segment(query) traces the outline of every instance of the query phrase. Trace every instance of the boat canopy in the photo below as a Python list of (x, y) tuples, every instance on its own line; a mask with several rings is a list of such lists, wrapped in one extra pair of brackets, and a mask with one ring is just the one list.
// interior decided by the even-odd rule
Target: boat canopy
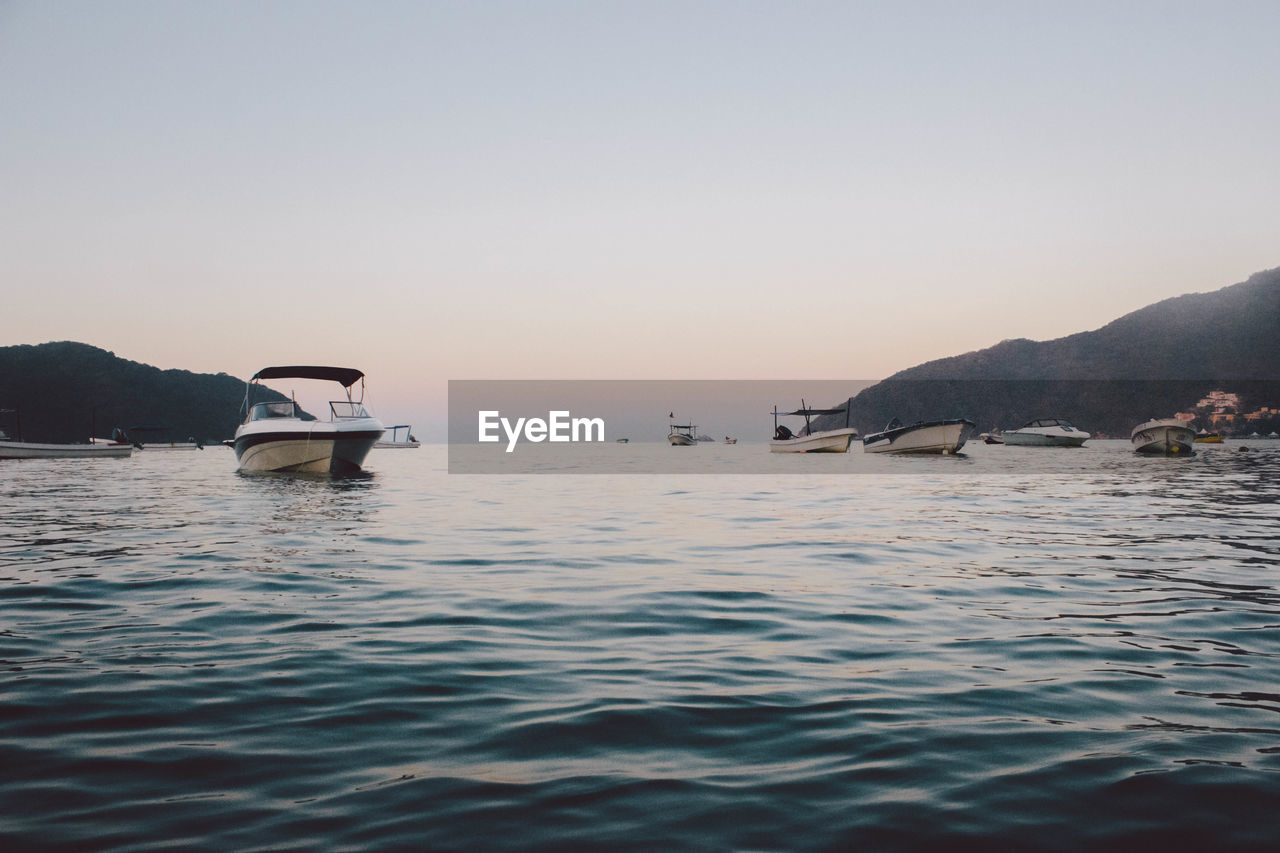
[(280, 366), (276, 367), (268, 367), (258, 371), (250, 381), (283, 378), (295, 378), (329, 380), (338, 382), (344, 387), (349, 388), (364, 377), (363, 372), (357, 369), (349, 368), (318, 366)]
[(791, 412), (773, 412), (778, 416), (799, 416), (822, 415), (843, 414), (847, 411), (844, 406), (839, 408), (822, 409), (816, 408), (804, 408)]

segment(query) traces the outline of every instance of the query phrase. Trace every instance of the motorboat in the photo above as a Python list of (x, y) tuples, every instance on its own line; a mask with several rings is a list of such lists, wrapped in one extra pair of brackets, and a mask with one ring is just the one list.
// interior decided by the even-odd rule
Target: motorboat
[[(853, 439), (858, 431), (850, 425), (848, 406), (831, 409), (819, 409), (807, 407), (803, 399), (801, 408), (791, 412), (780, 412), (774, 405), (774, 436), (770, 443), (770, 453), (846, 453)], [(811, 418), (816, 415), (830, 415), (844, 414), (846, 425), (842, 428), (815, 431), (811, 431)], [(778, 424), (778, 417), (804, 416), (805, 425), (797, 435), (786, 426)]]
[(1223, 438), (1221, 434), (1217, 432), (1211, 432), (1202, 428), (1196, 433), (1194, 443), (1219, 444), (1223, 443)]
[(1065, 420), (1054, 418), (1044, 418), (1031, 421), (1017, 429), (1002, 431), (1001, 436), (1005, 444), (1012, 446), (1080, 447), (1089, 438), (1090, 434), (1073, 426)]
[(131, 456), (133, 445), (127, 441), (116, 441), (92, 437), (88, 443), (52, 443), (30, 442), (22, 440), (22, 434), (20, 416), (17, 409), (2, 409), (0, 413), (13, 414), (17, 422), (15, 432), (16, 438), (11, 438), (5, 430), (0, 429), (0, 459), (96, 458), (123, 458)]
[(1186, 422), (1175, 418), (1153, 419), (1135, 426), (1131, 434), (1131, 442), (1135, 451), (1143, 454), (1194, 455), (1195, 430)]
[(955, 419), (924, 421), (905, 426), (895, 417), (882, 432), (866, 435), (863, 439), (864, 452), (880, 453), (953, 454), (959, 452), (976, 428), (976, 424), (966, 419)]
[(623, 437), (625, 438), (621, 438), (615, 439), (616, 443), (625, 444), (629, 443), (629, 438)]
[(695, 446), (697, 442), (697, 426), (692, 424), (684, 425), (679, 425), (672, 423), (669, 427), (668, 441), (671, 446)]
[(724, 444), (733, 445), (737, 443), (738, 439), (726, 436), (724, 440)]
[[(419, 448), (422, 444), (411, 434), (411, 425), (397, 425), (385, 427), (390, 434), (390, 438), (385, 437), (375, 443), (374, 448), (399, 449), (412, 449)], [(403, 439), (399, 438), (399, 433), (402, 429), (406, 433)]]
[(1000, 445), (1005, 443), (999, 432), (990, 432), (988, 433), (982, 433), (978, 436), (983, 440), (983, 444), (992, 445)]
[[(246, 383), (244, 422), (237, 428), (233, 445), (242, 472), (346, 473), (359, 472), (368, 453), (386, 432), (381, 422), (366, 411), (363, 405), (364, 373), (354, 368), (312, 366), (264, 367)], [(305, 414), (294, 399), (252, 403), (253, 389), (263, 381), (284, 378), (314, 379), (337, 382), (345, 390), (346, 400), (329, 402), (329, 418), (326, 422)], [(357, 381), (361, 384), (360, 399), (354, 399), (352, 388)]]

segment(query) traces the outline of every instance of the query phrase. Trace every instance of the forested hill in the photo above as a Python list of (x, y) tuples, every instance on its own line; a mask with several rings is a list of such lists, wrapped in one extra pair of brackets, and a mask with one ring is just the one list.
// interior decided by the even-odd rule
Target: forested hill
[[(82, 343), (58, 342), (35, 345), (0, 347), (0, 409), (18, 409), (24, 440), (58, 442), (87, 441), (93, 429), (99, 437), (109, 437), (113, 428), (142, 425), (170, 427), (170, 439), (181, 441), (191, 437), (208, 442), (232, 437), (239, 420), (246, 382), (226, 374), (203, 374), (180, 370), (167, 370), (117, 357), (108, 351)], [(12, 435), (15, 429), (15, 415), (0, 415), (0, 427)], [(254, 401), (285, 398), (263, 388)], [(151, 440), (162, 440), (159, 434), (150, 433)]]
[(1121, 317), (1098, 329), (1044, 342), (1021, 339), (1005, 341), (986, 349), (924, 363), (895, 374), (887, 379), (1079, 379), (1172, 380), (1233, 378), (1280, 380), (1280, 268), (1254, 274), (1247, 281), (1206, 293), (1195, 293), (1167, 299)]
[(1279, 268), (1255, 274), (1246, 281), (1211, 292), (1185, 295), (1161, 301), (1124, 316), (1099, 329), (1049, 341), (1008, 340), (983, 350), (924, 363), (900, 372), (853, 397), (853, 421), (863, 433), (878, 430), (893, 416), (905, 422), (965, 416), (985, 430), (1016, 427), (1035, 417), (1062, 417), (1090, 431), (1127, 436), (1130, 427), (1152, 416), (1167, 417), (1190, 408), (1211, 389), (1237, 391), (1250, 406), (1280, 406), (1280, 272)]

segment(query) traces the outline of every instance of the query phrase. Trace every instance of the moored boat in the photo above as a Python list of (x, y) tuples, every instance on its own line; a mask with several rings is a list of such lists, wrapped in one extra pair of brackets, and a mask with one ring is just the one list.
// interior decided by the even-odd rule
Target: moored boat
[[(382, 423), (366, 411), (363, 405), (364, 374), (357, 369), (317, 366), (264, 367), (246, 383), (245, 420), (237, 429), (233, 445), (241, 471), (346, 474), (360, 471), (366, 456), (385, 431)], [(346, 401), (330, 401), (330, 420), (305, 419), (295, 400), (251, 403), (252, 389), (265, 379), (293, 378), (327, 380), (339, 383), (346, 393)], [(352, 387), (358, 380), (361, 384), (360, 400), (353, 399)]]
[(128, 438), (139, 451), (180, 451), (203, 450), (204, 446), (202, 441), (198, 441), (192, 437), (188, 437), (184, 442), (173, 441), (170, 434), (173, 430), (167, 426), (137, 425), (128, 428), (126, 432)]
[(684, 425), (679, 425), (672, 423), (669, 427), (668, 441), (671, 446), (695, 446), (697, 442), (697, 426), (692, 424)]
[[(853, 439), (858, 431), (850, 425), (848, 406), (830, 409), (819, 409), (807, 407), (802, 399), (802, 408), (791, 412), (779, 412), (776, 405), (773, 410), (775, 431), (770, 444), (770, 453), (846, 453)], [(816, 415), (830, 415), (845, 414), (846, 427), (828, 430), (811, 431), (811, 418)], [(799, 434), (794, 434), (787, 426), (778, 424), (778, 417), (803, 416), (806, 424)]]
[(88, 444), (40, 443), (0, 439), (0, 459), (96, 458), (125, 458), (131, 455), (133, 448), (130, 443), (118, 443), (97, 439)]
[(863, 452), (879, 453), (954, 454), (961, 449), (976, 428), (976, 424), (966, 419), (953, 419), (917, 422), (911, 425), (904, 426), (895, 418), (881, 432), (868, 435), (863, 438)]
[(1223, 438), (1221, 434), (1217, 432), (1212, 432), (1202, 429), (1196, 433), (1194, 443), (1218, 444), (1223, 443)]
[[(411, 425), (397, 425), (384, 428), (390, 433), (390, 439), (385, 436), (373, 446), (380, 449), (414, 449), (420, 447), (420, 442), (411, 434)], [(405, 433), (405, 439), (400, 439), (398, 435), (402, 429)]]
[(0, 409), (0, 414), (12, 414), (16, 422), (15, 438), (11, 438), (4, 429), (0, 429), (0, 459), (104, 458), (125, 458), (131, 455), (133, 447), (128, 441), (93, 438), (87, 443), (61, 443), (31, 442), (22, 440), (22, 433), (20, 417), (18, 409)]
[(1150, 420), (1136, 426), (1131, 432), (1131, 441), (1134, 451), (1145, 454), (1185, 455), (1194, 455), (1193, 445), (1196, 432), (1184, 421), (1174, 418)]
[(1089, 438), (1090, 434), (1073, 426), (1065, 420), (1054, 418), (1044, 418), (1031, 421), (1017, 429), (1002, 431), (1001, 436), (1005, 444), (1013, 446), (1080, 447)]

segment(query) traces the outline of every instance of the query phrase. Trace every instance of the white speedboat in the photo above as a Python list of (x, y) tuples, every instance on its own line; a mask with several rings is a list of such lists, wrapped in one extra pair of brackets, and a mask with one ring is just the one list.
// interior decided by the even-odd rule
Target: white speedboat
[[(847, 406), (834, 409), (816, 409), (806, 407), (802, 398), (802, 408), (792, 412), (779, 412), (775, 404), (773, 413), (775, 429), (773, 438), (770, 442), (770, 453), (846, 453), (857, 432), (849, 423), (849, 410)], [(811, 417), (815, 415), (829, 415), (832, 414), (845, 414), (846, 427), (828, 430), (811, 431)], [(787, 426), (778, 424), (777, 418), (788, 416), (801, 416), (805, 418), (805, 426), (799, 434), (794, 434)]]
[(1135, 451), (1143, 454), (1194, 455), (1195, 430), (1186, 422), (1174, 418), (1149, 420), (1135, 427), (1131, 434), (1131, 442)]
[(1080, 447), (1089, 438), (1090, 434), (1073, 426), (1065, 420), (1054, 418), (1044, 418), (1031, 421), (1017, 429), (1002, 431), (1001, 437), (1006, 445), (1016, 446)]
[[(385, 437), (375, 443), (374, 447), (382, 449), (411, 449), (420, 447), (420, 442), (411, 434), (411, 425), (396, 425), (385, 428), (390, 434), (390, 438)], [(402, 429), (405, 433), (405, 439), (400, 439), (398, 434)]]
[[(246, 385), (245, 420), (237, 429), (233, 445), (241, 470), (252, 472), (351, 473), (359, 471), (368, 453), (384, 434), (384, 426), (363, 407), (363, 373), (357, 369), (313, 366), (266, 367), (254, 375)], [(306, 419), (294, 400), (251, 403), (252, 390), (261, 380), (292, 378), (327, 380), (339, 383), (346, 393), (346, 401), (330, 401), (330, 420)], [(353, 399), (352, 386), (361, 381), (360, 400)]]
[(737, 438), (733, 438), (726, 436), (723, 442), (728, 445), (732, 445), (736, 444), (738, 440)]
[(692, 424), (686, 425), (677, 425), (673, 423), (669, 427), (668, 441), (671, 446), (695, 446), (697, 442), (697, 426)]
[(966, 419), (954, 419), (919, 422), (904, 427), (895, 417), (882, 432), (866, 435), (863, 440), (864, 452), (882, 453), (955, 454), (961, 449), (976, 428), (976, 424)]

